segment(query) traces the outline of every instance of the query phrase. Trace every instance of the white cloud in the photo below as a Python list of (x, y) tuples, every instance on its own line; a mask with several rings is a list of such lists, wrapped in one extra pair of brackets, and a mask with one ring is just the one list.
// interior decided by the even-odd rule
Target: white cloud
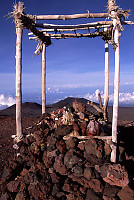
[[(122, 92), (124, 93), (119, 93), (119, 103), (122, 104), (130, 105), (130, 104), (134, 105), (134, 92)], [(91, 101), (98, 102), (98, 94), (99, 90), (97, 89), (93, 94), (87, 93), (89, 94), (84, 95), (84, 99), (85, 98)], [(113, 103), (114, 99), (114, 95), (113, 93), (109, 95), (109, 102), (112, 103)], [(102, 91), (100, 92), (101, 94), (102, 101), (104, 101), (104, 92)]]
[(0, 94), (0, 110), (10, 106), (16, 103), (15, 97), (14, 99), (12, 96), (5, 96), (4, 94)]

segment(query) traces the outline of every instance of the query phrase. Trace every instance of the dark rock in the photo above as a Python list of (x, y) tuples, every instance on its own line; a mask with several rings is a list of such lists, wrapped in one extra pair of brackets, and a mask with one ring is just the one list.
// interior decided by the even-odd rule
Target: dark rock
[(63, 163), (63, 154), (61, 154), (55, 158), (55, 161), (53, 166), (56, 172), (60, 173), (62, 175), (66, 175), (67, 173), (67, 171), (64, 164)]
[(24, 181), (27, 185), (30, 184), (38, 184), (39, 182), (37, 177), (34, 172), (30, 171), (24, 176)]
[(84, 177), (88, 180), (92, 179), (90, 178), (95, 178), (95, 176), (92, 169), (90, 168), (85, 168), (84, 171)]
[[(35, 142), (31, 144), (29, 148), (31, 152), (35, 155), (39, 155), (40, 154), (40, 150), (37, 144), (35, 143), (37, 142)], [(20, 153), (21, 153), (21, 152), (20, 151)]]
[(26, 200), (27, 197), (25, 192), (18, 192), (15, 198), (15, 200)]
[(57, 142), (56, 145), (57, 149), (61, 152), (59, 153), (64, 153), (66, 150), (65, 142), (62, 140), (61, 140)]
[(50, 174), (51, 178), (53, 183), (59, 183), (60, 182), (60, 178), (61, 177), (57, 176), (58, 175), (54, 172)]
[(75, 194), (69, 194), (67, 195), (66, 196), (67, 200), (75, 200), (76, 199), (74, 195)]
[(96, 136), (100, 135), (100, 126), (98, 122), (96, 121), (90, 121), (87, 127), (86, 134), (88, 136)]
[(28, 150), (28, 146), (24, 144), (20, 147), (20, 154), (27, 154)]
[(118, 194), (118, 197), (122, 200), (133, 200), (134, 198), (134, 190), (133, 190), (128, 186), (130, 185), (127, 185), (121, 189)]
[(55, 196), (57, 196), (55, 195), (59, 192), (60, 188), (59, 190), (59, 184), (54, 184), (54, 185), (52, 189), (52, 195)]
[(10, 173), (9, 169), (4, 168), (6, 169), (3, 170), (2, 177), (3, 178), (7, 178), (10, 174)]
[(20, 182), (22, 180), (18, 179), (16, 180), (10, 181), (7, 185), (7, 189), (11, 192), (19, 192)]
[(56, 146), (55, 148), (56, 141), (56, 137), (52, 136), (48, 136), (47, 139), (47, 149), (48, 151), (52, 151), (55, 150)]
[(75, 155), (74, 154), (74, 149), (70, 148), (72, 149), (69, 149), (67, 153), (65, 155), (64, 159), (64, 163), (67, 168), (71, 168), (77, 163), (83, 160), (80, 159), (80, 158)]
[(110, 156), (111, 152), (111, 150), (110, 145), (105, 142), (104, 148), (105, 154), (106, 156)]
[[(49, 157), (48, 154), (47, 150), (45, 151), (44, 151), (42, 159), (46, 168), (48, 168), (52, 165), (53, 161), (52, 162), (53, 158), (54, 157)], [(55, 153), (55, 152), (54, 151), (54, 153)]]
[(80, 187), (80, 192), (84, 194), (86, 194), (86, 192), (87, 188), (85, 187)]
[(6, 193), (4, 193), (0, 196), (0, 200), (5, 200), (9, 199), (9, 195), (6, 191)]
[(66, 148), (69, 149), (75, 147), (76, 143), (76, 138), (70, 137), (69, 139), (65, 141), (66, 145)]
[(85, 148), (86, 152), (90, 155), (91, 153), (91, 155), (95, 155), (97, 158), (102, 159), (103, 157), (104, 149), (103, 145), (103, 141), (95, 139), (88, 139), (85, 143)]
[(72, 105), (76, 113), (77, 112), (85, 112), (86, 108), (86, 105), (82, 103), (75, 100)]
[(74, 134), (78, 136), (80, 135), (80, 130), (79, 125), (75, 122), (73, 122), (73, 124)]
[(88, 188), (86, 196), (86, 200), (99, 200), (100, 199), (95, 193), (95, 192), (89, 189)]
[(116, 186), (112, 186), (107, 183), (105, 186), (103, 193), (103, 198), (106, 199), (111, 199), (111, 200), (115, 198), (116, 194), (120, 191), (120, 188)]
[(73, 175), (75, 174), (70, 174), (72, 175), (67, 175), (71, 178), (72, 178), (73, 181), (77, 182), (83, 186), (87, 188), (90, 188), (94, 190), (94, 191), (99, 193), (103, 191), (103, 187), (100, 181), (101, 180), (95, 179), (88, 180), (83, 177), (78, 177)]
[(87, 134), (86, 133), (87, 126), (87, 122), (85, 121), (84, 121), (80, 123), (80, 126), (82, 134), (83, 135)]
[(128, 174), (124, 167), (119, 164), (112, 164), (114, 165), (108, 164), (104, 164), (101, 168), (101, 175), (104, 181), (110, 184), (110, 185), (114, 185), (123, 187), (127, 185), (129, 183)]
[(73, 172), (77, 175), (82, 176), (83, 172), (83, 168), (77, 165), (76, 164), (73, 168)]
[(42, 142), (43, 144), (44, 142), (44, 135), (42, 131), (35, 131), (33, 135), (36, 141), (36, 144), (40, 146)]
[(56, 195), (57, 198), (61, 198), (62, 197), (66, 195), (62, 192), (58, 192)]
[(86, 142), (82, 141), (78, 143), (78, 148), (83, 151), (84, 151), (85, 147), (85, 143)]
[(58, 127), (55, 132), (55, 136), (58, 137), (62, 137), (67, 135), (71, 133), (72, 131), (73, 130), (71, 125), (62, 125)]
[(69, 179), (66, 179), (64, 184), (62, 188), (64, 191), (71, 193), (71, 189), (70, 184), (68, 180)]

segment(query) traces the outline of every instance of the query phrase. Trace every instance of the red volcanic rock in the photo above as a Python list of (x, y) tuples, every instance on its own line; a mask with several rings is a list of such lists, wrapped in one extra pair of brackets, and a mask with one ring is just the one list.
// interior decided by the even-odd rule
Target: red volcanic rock
[(78, 143), (78, 148), (83, 151), (84, 151), (85, 147), (85, 143), (86, 142), (82, 141)]
[(80, 127), (82, 132), (82, 135), (85, 135), (87, 126), (87, 122), (85, 121), (84, 121), (80, 123)]
[(88, 180), (92, 179), (90, 178), (95, 178), (95, 176), (91, 168), (85, 168), (84, 171), (84, 177)]
[(55, 162), (53, 168), (54, 166), (55, 171), (61, 174), (62, 175), (66, 175), (67, 173), (67, 171), (65, 165), (63, 163), (63, 154), (61, 154), (55, 158)]
[(133, 200), (134, 198), (134, 190), (132, 190), (129, 186), (128, 184), (127, 186), (126, 186), (119, 191), (118, 196), (121, 200), (130, 200), (128, 199)]
[(100, 199), (95, 193), (95, 192), (89, 189), (87, 190), (86, 199), (84, 200), (99, 200)]
[(55, 172), (51, 173), (50, 175), (53, 183), (58, 183), (60, 179)]
[[(116, 186), (110, 185), (107, 183), (106, 183), (103, 193), (103, 199), (106, 200), (114, 200), (115, 197), (120, 190), (120, 188)], [(128, 198), (124, 199), (127, 200), (127, 199)]]
[(82, 103), (75, 100), (73, 103), (73, 107), (76, 113), (77, 112), (85, 112), (86, 108), (86, 105)]
[(112, 164), (114, 165), (108, 164), (104, 164), (101, 168), (101, 175), (104, 181), (110, 184), (110, 185), (114, 185), (122, 187), (124, 187), (129, 184), (128, 174), (124, 167), (119, 164)]
[(61, 152), (59, 153), (64, 153), (66, 150), (65, 142), (62, 140), (61, 140), (57, 142), (56, 145), (57, 149)]
[(98, 122), (96, 121), (90, 121), (87, 127), (86, 134), (88, 136), (98, 136), (100, 133), (100, 126)]
[(15, 180), (11, 181), (7, 184), (7, 189), (11, 192), (19, 192), (20, 183), (20, 179)]

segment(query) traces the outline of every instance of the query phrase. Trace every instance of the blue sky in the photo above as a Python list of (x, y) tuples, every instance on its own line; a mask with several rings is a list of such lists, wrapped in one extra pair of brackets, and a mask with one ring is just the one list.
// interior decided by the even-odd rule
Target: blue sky
[[(98, 89), (104, 85), (104, 42), (100, 37), (92, 39), (88, 38), (72, 39), (52, 40), (52, 45), (47, 48), (47, 88), (59, 87), (60, 86), (64, 87), (85, 86), (94, 86)], [(8, 19), (4, 16), (11, 12), (13, 7), (14, 2), (10, 0), (6, 0), (1, 2), (0, 23), (1, 30), (0, 35), (0, 42), (1, 46), (0, 51), (0, 94), (7, 90), (9, 93), (15, 91), (15, 46), (16, 40), (15, 27), (13, 23), (13, 18)], [(107, 0), (96, 0), (92, 1), (88, 0), (70, 0), (66, 1), (62, 0), (57, 1), (53, 0), (46, 1), (40, 0), (24, 0), (25, 13), (30, 14), (64, 14), (87, 13), (88, 9), (91, 13), (100, 12), (106, 12)], [(37, 46), (37, 42), (31, 41), (28, 38), (28, 31), (24, 29), (23, 38), (23, 90), (29, 89), (29, 90), (33, 91), (37, 89), (41, 89), (41, 55), (32, 57)], [(127, 85), (129, 89), (134, 85), (133, 77), (134, 75), (134, 25), (132, 26), (124, 26), (124, 30), (120, 39), (120, 57), (121, 55), (120, 85)], [(131, 14), (128, 20), (134, 21), (134, 0), (117, 0), (117, 4), (125, 10), (127, 9), (131, 9)], [(54, 21), (45, 21), (46, 23), (65, 24), (71, 24), (86, 23), (99, 20), (100, 19), (76, 19), (78, 20)], [(114, 52), (110, 44), (110, 85), (113, 85), (114, 75)]]

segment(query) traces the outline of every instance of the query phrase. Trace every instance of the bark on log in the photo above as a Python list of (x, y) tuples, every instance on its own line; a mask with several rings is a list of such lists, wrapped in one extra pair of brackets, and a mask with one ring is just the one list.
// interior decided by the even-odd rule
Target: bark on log
[(19, 19), (20, 21), (21, 19), (21, 24), (36, 36), (39, 38), (37, 39), (39, 39), (48, 46), (51, 44), (51, 41), (49, 37), (48, 36), (44, 36), (44, 34), (38, 30), (36, 29), (35, 22), (27, 15), (23, 13), (23, 15), (21, 12), (17, 12), (15, 15), (15, 18)]
[(36, 20), (64, 20), (71, 19), (86, 18), (106, 18), (108, 17), (108, 13), (83, 13), (85, 14), (81, 14), (65, 15), (38, 15), (36, 16)]
[(92, 102), (91, 101), (90, 106), (91, 106), (95, 108), (99, 113), (103, 113), (103, 110), (96, 105)]
[[(17, 141), (19, 141), (22, 137), (23, 136), (22, 133), (22, 102), (22, 37), (23, 29), (19, 20), (16, 19), (17, 26), (16, 31), (17, 36), (16, 41), (16, 131)], [(23, 4), (20, 2), (19, 1), (18, 11), (21, 12), (23, 11)]]
[(101, 109), (103, 109), (101, 96), (99, 91), (98, 95), (99, 105)]
[[(51, 38), (59, 39), (74, 38), (82, 38), (83, 37), (94, 38), (98, 36), (103, 36), (105, 34), (102, 30), (101, 32), (99, 32), (84, 34), (79, 33), (73, 34), (68, 34), (70, 33), (66, 34), (62, 33), (64, 34), (56, 34), (44, 33), (45, 36), (49, 36)], [(35, 40), (33, 39), (38, 40), (38, 37), (29, 37), (30, 40)]]
[(111, 25), (114, 23), (111, 21), (100, 21), (96, 22), (84, 24), (72, 25), (58, 25), (52, 24), (40, 23), (36, 23), (35, 26), (41, 28), (52, 29), (56, 29), (54, 30), (59, 29), (71, 29), (78, 28), (76, 29), (80, 28), (84, 28), (93, 27), (104, 25)]
[[(79, 30), (88, 30), (93, 29), (97, 29), (101, 28), (99, 29), (103, 28), (107, 28), (112, 26), (110, 25), (100, 25), (102, 26), (98, 25), (100, 26), (90, 27), (81, 28), (67, 29), (63, 29), (57, 28), (59, 29), (55, 28), (57, 29), (41, 29), (40, 32), (45, 32), (43, 33), (50, 32), (55, 32), (53, 33), (58, 32), (64, 32), (62, 33), (67, 32), (71, 32)], [(33, 33), (31, 32), (29, 33), (27, 34), (29, 35), (33, 35)]]
[(108, 104), (109, 98), (108, 96), (106, 100), (105, 98), (105, 102), (103, 110), (104, 110), (103, 117), (104, 115), (104, 121), (108, 121)]
[(42, 114), (46, 112), (46, 46), (47, 45), (43, 44), (42, 59)]

